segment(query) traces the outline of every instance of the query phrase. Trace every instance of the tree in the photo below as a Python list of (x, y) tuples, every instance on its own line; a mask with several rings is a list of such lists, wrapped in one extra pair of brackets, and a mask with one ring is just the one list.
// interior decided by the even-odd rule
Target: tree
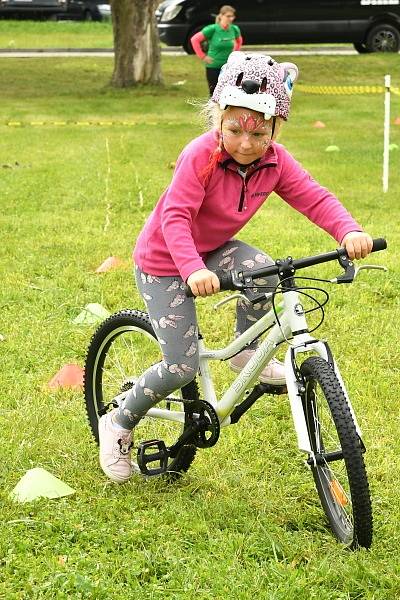
[(139, 83), (162, 84), (161, 66), (161, 57), (158, 33), (154, 16), (155, 10), (160, 0), (110, 0), (111, 5), (114, 43), (114, 69), (111, 82), (114, 87), (130, 87)]

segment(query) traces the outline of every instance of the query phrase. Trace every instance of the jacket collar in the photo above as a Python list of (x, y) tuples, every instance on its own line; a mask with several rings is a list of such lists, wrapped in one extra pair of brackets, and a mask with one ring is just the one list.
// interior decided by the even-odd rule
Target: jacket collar
[[(278, 162), (277, 154), (274, 142), (268, 148), (264, 155), (259, 159), (249, 165), (247, 169), (248, 173), (250, 173), (261, 168), (265, 166), (276, 166)], [(237, 172), (240, 166), (225, 149), (222, 152), (221, 159), (219, 162), (220, 166), (225, 170), (228, 168), (233, 171)]]

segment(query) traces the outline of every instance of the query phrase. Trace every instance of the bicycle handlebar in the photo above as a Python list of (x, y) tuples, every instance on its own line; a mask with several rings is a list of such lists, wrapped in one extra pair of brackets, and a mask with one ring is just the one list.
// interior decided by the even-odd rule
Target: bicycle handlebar
[[(343, 248), (339, 248), (335, 250), (327, 253), (293, 260), (293, 265), (295, 270), (305, 268), (309, 266), (331, 261), (339, 258), (344, 257), (348, 258), (347, 251)], [(371, 252), (381, 251), (387, 248), (387, 241), (383, 238), (378, 238), (373, 240), (373, 246)]]
[[(289, 257), (284, 261), (279, 259), (272, 265), (252, 271), (215, 271), (220, 283), (220, 290), (240, 290), (249, 285), (255, 279), (280, 274), (284, 265), (290, 265), (294, 275), (295, 271), (315, 265), (335, 260), (348, 259), (347, 251), (343, 248), (339, 248), (330, 252), (298, 259), (292, 259)], [(387, 248), (387, 241), (383, 238), (378, 238), (373, 240), (372, 252), (377, 252)], [(185, 292), (186, 296), (193, 297), (193, 293), (188, 285), (185, 285)]]

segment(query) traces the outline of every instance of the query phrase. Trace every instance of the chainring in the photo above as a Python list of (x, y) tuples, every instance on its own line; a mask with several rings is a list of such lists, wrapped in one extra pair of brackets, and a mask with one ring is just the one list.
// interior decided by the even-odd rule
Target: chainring
[(137, 378), (130, 377), (132, 378), (127, 378), (122, 382), (120, 390), (120, 393), (126, 392), (130, 390), (135, 384), (137, 380)]
[(208, 402), (204, 400), (198, 400), (196, 401), (191, 401), (187, 403), (188, 417), (189, 422), (194, 421), (200, 422), (201, 426), (197, 432), (193, 434), (193, 441), (197, 448), (206, 448), (214, 446), (218, 441), (220, 433), (220, 424), (218, 416), (213, 406)]

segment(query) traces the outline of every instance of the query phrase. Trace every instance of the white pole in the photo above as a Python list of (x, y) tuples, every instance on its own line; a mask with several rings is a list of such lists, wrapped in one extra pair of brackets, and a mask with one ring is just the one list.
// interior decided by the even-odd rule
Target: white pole
[(386, 74), (384, 79), (385, 91), (385, 98), (384, 105), (385, 109), (384, 118), (384, 138), (383, 161), (383, 192), (387, 192), (389, 183), (389, 150), (390, 128), (390, 96), (391, 76)]

